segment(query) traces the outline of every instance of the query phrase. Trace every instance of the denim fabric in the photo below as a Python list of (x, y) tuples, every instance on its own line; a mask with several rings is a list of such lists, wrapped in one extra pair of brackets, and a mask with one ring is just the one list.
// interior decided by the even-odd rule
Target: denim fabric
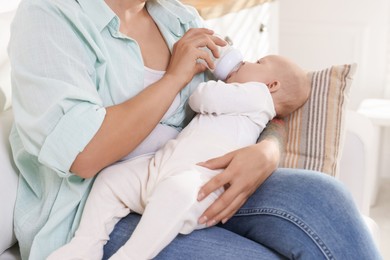
[[(232, 219), (223, 225), (195, 231), (188, 235), (180, 235), (166, 248), (160, 253), (156, 259), (304, 259), (371, 259), (381, 259), (379, 252), (372, 239), (350, 195), (340, 182), (329, 176), (316, 172), (292, 169), (277, 169), (248, 200)], [(140, 217), (137, 215), (131, 214), (119, 222), (110, 236), (110, 240), (105, 247), (105, 260), (114, 253), (128, 239), (135, 227)]]

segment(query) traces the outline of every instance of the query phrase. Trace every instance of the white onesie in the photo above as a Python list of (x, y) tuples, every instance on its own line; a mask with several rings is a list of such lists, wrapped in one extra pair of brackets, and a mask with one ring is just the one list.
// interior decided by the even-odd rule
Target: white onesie
[(267, 124), (276, 114), (271, 96), (265, 84), (253, 82), (241, 84), (228, 84), (221, 81), (209, 81), (199, 85), (189, 99), (189, 105), (197, 114), (187, 127), (174, 139), (169, 141), (153, 155), (142, 156), (110, 166), (101, 172), (95, 182), (86, 204), (79, 228), (71, 242), (50, 255), (48, 259), (102, 259), (103, 247), (115, 225), (121, 218), (133, 211), (143, 215), (130, 239), (111, 259), (131, 259), (140, 260), (153, 258), (180, 233), (187, 234), (198, 228), (204, 228), (198, 224), (198, 219), (211, 203), (223, 192), (222, 188), (211, 194), (200, 202), (196, 201), (200, 187), (222, 170), (215, 171), (195, 165), (200, 162), (223, 155), (234, 150), (256, 143), (258, 137)]

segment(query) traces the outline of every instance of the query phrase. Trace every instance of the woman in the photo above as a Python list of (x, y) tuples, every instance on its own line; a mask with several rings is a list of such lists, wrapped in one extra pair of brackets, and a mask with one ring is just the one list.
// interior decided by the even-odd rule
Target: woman
[[(199, 82), (204, 81), (206, 66), (195, 61), (202, 58), (212, 68), (213, 64), (204, 47), (209, 48), (216, 57), (217, 47), (226, 44), (210, 31), (202, 28), (201, 20), (193, 9), (185, 7), (175, 0), (101, 0), (23, 0), (14, 20), (9, 50), (13, 74), (15, 126), (10, 137), (14, 158), (21, 173), (15, 212), (15, 229), (23, 259), (42, 259), (71, 238), (78, 224), (84, 203), (96, 174), (102, 169), (122, 159), (153, 152), (169, 139), (173, 138), (191, 117), (186, 102), (189, 95)], [(314, 259), (328, 258), (377, 259), (379, 255), (350, 197), (337, 181), (317, 173), (283, 169), (272, 172), (277, 168), (280, 152), (277, 134), (283, 127), (276, 123), (269, 127), (259, 143), (206, 162), (204, 166), (211, 168), (225, 168), (223, 172), (204, 186), (199, 193), (199, 200), (221, 186), (229, 187), (222, 195), (198, 220), (211, 226), (221, 222), (225, 224), (178, 238), (159, 255), (159, 259), (234, 259), (240, 258), (255, 259), (291, 258)], [(138, 217), (131, 214), (119, 222), (113, 231), (105, 250), (105, 258), (110, 256), (129, 237)]]

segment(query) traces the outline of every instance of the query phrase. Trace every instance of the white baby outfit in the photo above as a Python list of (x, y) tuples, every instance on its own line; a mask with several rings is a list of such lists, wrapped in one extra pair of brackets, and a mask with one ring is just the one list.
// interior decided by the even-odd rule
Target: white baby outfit
[(203, 226), (198, 225), (198, 219), (201, 215), (222, 192), (222, 188), (198, 203), (197, 198), (200, 187), (222, 170), (208, 170), (195, 164), (255, 143), (266, 124), (276, 115), (271, 95), (266, 85), (254, 82), (239, 84), (228, 84), (221, 81), (210, 81), (201, 84), (190, 97), (189, 104), (197, 114), (187, 127), (174, 139), (169, 141), (153, 155), (146, 155), (119, 162), (103, 170), (97, 177), (87, 201), (79, 228), (71, 242), (53, 253), (48, 259), (102, 259), (103, 247), (115, 225), (121, 218), (133, 211), (143, 215), (129, 241), (110, 259), (129, 259), (140, 260), (153, 258), (179, 234), (187, 234)]

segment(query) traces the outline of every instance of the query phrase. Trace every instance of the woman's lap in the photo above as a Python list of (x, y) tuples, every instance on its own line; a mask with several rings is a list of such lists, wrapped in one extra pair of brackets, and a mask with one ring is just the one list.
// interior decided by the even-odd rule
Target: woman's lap
[[(197, 230), (188, 235), (180, 235), (171, 242), (169, 246), (164, 249), (155, 259), (181, 259), (185, 260), (220, 259), (267, 259), (283, 259), (282, 257), (263, 246), (220, 227), (212, 227), (207, 229)], [(110, 236), (110, 240), (104, 248), (104, 255), (103, 259), (107, 259), (127, 241), (139, 220), (140, 216), (136, 214), (130, 214), (119, 222)]]
[(378, 251), (365, 224), (350, 195), (341, 183), (333, 178), (322, 173), (291, 169), (279, 169), (254, 193), (232, 219), (223, 226), (234, 233), (244, 235), (248, 238), (264, 245), (291, 259), (380, 259)]
[[(248, 200), (235, 216), (224, 225), (196, 231), (188, 235), (180, 235), (165, 249), (161, 252), (157, 259), (268, 259), (278, 259), (283, 258), (273, 250), (289, 258), (312, 259), (366, 259), (380, 259), (366, 228), (350, 196), (339, 182), (330, 177), (323, 174), (300, 170), (288, 169), (279, 169), (266, 180), (263, 184)], [(130, 236), (138, 221), (139, 216), (131, 214), (119, 222), (112, 233), (110, 241), (105, 248), (105, 255), (108, 256), (119, 248)]]

